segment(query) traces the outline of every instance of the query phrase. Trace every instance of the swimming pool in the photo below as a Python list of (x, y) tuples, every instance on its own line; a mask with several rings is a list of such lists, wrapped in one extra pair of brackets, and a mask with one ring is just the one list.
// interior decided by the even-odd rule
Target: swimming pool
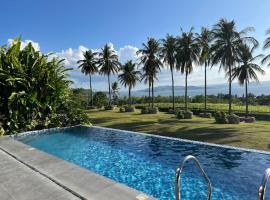
[[(256, 199), (259, 186), (265, 169), (270, 166), (270, 154), (253, 151), (248, 151), (241, 149), (228, 148), (212, 145), (162, 137), (158, 137), (145, 134), (109, 129), (94, 127), (81, 127), (42, 131), (38, 134), (32, 134), (18, 137), (15, 139), (48, 153), (73, 163), (136, 189), (162, 200), (174, 199), (174, 182), (175, 170), (179, 165), (180, 161), (187, 155), (194, 155), (199, 159), (211, 181), (213, 188), (212, 199), (217, 200), (252, 200)], [(207, 184), (200, 175), (194, 164), (190, 163), (184, 168), (181, 181), (182, 188), (181, 193), (183, 199), (201, 200), (207, 194)]]

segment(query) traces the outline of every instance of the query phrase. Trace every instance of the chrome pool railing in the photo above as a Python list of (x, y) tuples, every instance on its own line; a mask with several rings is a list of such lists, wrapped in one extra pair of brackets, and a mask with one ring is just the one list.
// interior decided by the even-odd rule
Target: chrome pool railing
[(261, 184), (259, 188), (258, 196), (258, 200), (265, 200), (265, 195), (267, 183), (270, 176), (270, 168), (268, 168), (267, 170), (266, 168)]
[(212, 188), (210, 180), (205, 172), (202, 167), (200, 163), (197, 158), (191, 155), (187, 156), (186, 156), (181, 163), (179, 168), (177, 168), (175, 176), (175, 192), (176, 200), (181, 200), (181, 196), (179, 188), (181, 187), (180, 184), (180, 176), (182, 172), (184, 166), (187, 161), (192, 160), (193, 160), (201, 172), (203, 176), (207, 182), (208, 186), (207, 200), (210, 200), (211, 196)]

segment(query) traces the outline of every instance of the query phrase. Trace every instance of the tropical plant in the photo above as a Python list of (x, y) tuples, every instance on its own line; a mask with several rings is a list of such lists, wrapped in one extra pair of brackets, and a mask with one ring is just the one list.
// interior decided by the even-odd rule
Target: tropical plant
[(102, 92), (97, 92), (93, 95), (94, 105), (98, 107), (98, 108), (102, 108), (101, 107), (106, 105), (108, 101), (108, 99), (106, 93)]
[[(66, 79), (68, 76), (66, 72), (70, 69), (64, 67), (62, 63), (64, 61), (53, 58), (48, 60), (48, 55), (44, 55), (34, 49), (31, 43), (22, 49), (20, 39), (15, 39), (10, 47), (2, 47), (0, 51), (0, 115), (4, 122), (2, 127), (5, 131), (6, 134), (12, 134), (21, 131), (45, 127), (66, 126), (88, 122), (87, 116), (83, 112), (79, 110), (69, 97), (70, 93), (69, 87), (70, 81)], [(76, 113), (76, 119), (75, 121), (74, 114)]]
[[(270, 47), (270, 30), (269, 28), (266, 32), (266, 36), (267, 36), (264, 42), (264, 44), (263, 49), (266, 50), (264, 49), (269, 49)], [(269, 63), (270, 58), (270, 54), (267, 55), (263, 58), (261, 63), (263, 64), (267, 64), (267, 66), (270, 66), (270, 61)]]
[(173, 110), (175, 110), (175, 102), (174, 85), (174, 76), (173, 72), (175, 68), (176, 60), (176, 38), (171, 35), (167, 35), (166, 38), (161, 40), (162, 42), (161, 55), (163, 59), (164, 64), (168, 65), (170, 69), (171, 73), (172, 87), (172, 94)]
[(91, 76), (98, 72), (97, 62), (97, 58), (96, 57), (97, 53), (96, 52), (92, 52), (92, 50), (88, 50), (84, 52), (83, 53), (84, 59), (78, 61), (77, 63), (80, 64), (79, 67), (82, 70), (80, 71), (86, 75), (89, 75), (90, 91), (88, 98), (88, 105), (90, 105), (90, 98), (91, 100), (91, 106), (93, 106), (93, 98), (92, 81), (92, 77)]
[(113, 82), (111, 87), (113, 96), (113, 103), (116, 104), (117, 102), (118, 97), (120, 88), (119, 89), (118, 82), (116, 81), (114, 82)]
[(204, 27), (202, 27), (201, 32), (200, 34), (197, 34), (197, 39), (201, 50), (200, 51), (200, 56), (199, 61), (201, 65), (204, 65), (204, 72), (205, 86), (204, 91), (205, 89), (204, 100), (204, 108), (206, 113), (207, 107), (207, 69), (210, 64), (211, 58), (210, 52), (211, 44), (213, 37), (212, 37), (213, 35), (211, 31)]
[(189, 110), (188, 109), (187, 89), (188, 81), (188, 76), (191, 72), (192, 74), (194, 64), (198, 63), (199, 56), (200, 50), (199, 45), (196, 38), (194, 33), (193, 32), (193, 28), (191, 28), (189, 32), (183, 32), (183, 30), (180, 38), (179, 36), (177, 43), (176, 64), (177, 69), (181, 71), (182, 74), (185, 74), (185, 111)]
[(112, 74), (114, 75), (115, 73), (116, 75), (119, 70), (121, 65), (119, 61), (118, 62), (118, 57), (116, 53), (112, 48), (110, 45), (106, 44), (99, 54), (99, 58), (98, 65), (100, 68), (100, 74), (105, 75), (107, 76), (108, 80), (109, 99), (109, 106), (111, 106), (111, 90), (110, 75)]
[(245, 85), (246, 113), (246, 117), (248, 117), (248, 85), (250, 81), (250, 80), (254, 80), (259, 83), (259, 77), (258, 79), (257, 73), (261, 74), (265, 73), (263, 69), (257, 64), (256, 65), (256, 60), (263, 57), (262, 53), (261, 55), (253, 56), (253, 55), (255, 48), (251, 48), (247, 45), (242, 43), (239, 47), (240, 52), (239, 53), (239, 59), (240, 65), (237, 67), (232, 69), (232, 79), (233, 79), (237, 78), (239, 82), (240, 85)]
[(145, 83), (149, 82), (149, 100), (150, 98), (150, 87), (152, 87), (152, 109), (154, 106), (154, 80), (157, 79), (157, 75), (160, 70), (162, 64), (160, 60), (160, 49), (158, 41), (153, 38), (148, 38), (147, 44), (143, 43), (143, 48), (137, 51), (137, 53), (140, 57), (139, 58), (140, 60), (139, 65), (143, 65), (143, 69), (142, 67), (143, 72), (141, 80), (145, 80)]
[(141, 72), (136, 70), (135, 68), (136, 66), (137, 65), (130, 60), (126, 62), (127, 63), (123, 65), (121, 69), (122, 73), (122, 74), (119, 75), (118, 78), (121, 84), (125, 86), (123, 87), (128, 87), (129, 95), (129, 106), (131, 106), (131, 90), (134, 86), (135, 88), (136, 83), (140, 80)]
[(247, 33), (253, 30), (253, 28), (247, 28), (239, 32), (237, 31), (236, 26), (234, 21), (228, 21), (225, 19), (221, 19), (214, 27), (212, 32), (213, 32), (214, 43), (211, 49), (212, 55), (212, 66), (220, 63), (220, 69), (223, 68), (228, 75), (229, 89), (229, 114), (231, 114), (232, 98), (232, 71), (235, 66), (237, 62), (237, 57), (239, 54), (239, 45), (242, 43), (253, 43), (255, 42), (254, 38), (245, 36)]

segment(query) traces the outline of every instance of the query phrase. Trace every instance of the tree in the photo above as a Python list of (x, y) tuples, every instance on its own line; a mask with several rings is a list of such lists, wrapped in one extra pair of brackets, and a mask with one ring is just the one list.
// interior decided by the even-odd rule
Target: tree
[(265, 73), (263, 69), (257, 64), (254, 62), (258, 59), (263, 57), (263, 55), (261, 54), (254, 57), (253, 55), (255, 48), (251, 48), (247, 45), (242, 43), (239, 47), (240, 52), (239, 53), (239, 60), (240, 66), (233, 68), (232, 73), (232, 79), (233, 79), (237, 78), (238, 80), (240, 85), (245, 85), (245, 92), (246, 112), (246, 117), (248, 117), (248, 85), (250, 80), (254, 80), (259, 83), (259, 77), (258, 79), (257, 73), (263, 74)]
[(85, 75), (89, 75), (90, 90), (90, 98), (89, 98), (88, 99), (88, 105), (90, 104), (90, 100), (91, 97), (91, 106), (93, 106), (93, 96), (92, 83), (91, 76), (98, 72), (97, 62), (97, 58), (96, 57), (97, 53), (95, 53), (90, 50), (83, 52), (84, 59), (82, 60), (80, 60), (76, 63), (80, 64), (79, 67), (81, 70)]
[(93, 96), (93, 98), (95, 106), (97, 106), (98, 108), (102, 108), (101, 107), (106, 105), (108, 101), (108, 99), (106, 93), (102, 92), (96, 92)]
[(197, 34), (197, 38), (201, 51), (200, 49), (200, 54), (199, 61), (201, 65), (204, 65), (205, 70), (204, 68), (205, 74), (204, 72), (205, 78), (205, 87), (204, 102), (205, 106), (204, 104), (205, 111), (206, 113), (207, 107), (207, 69), (210, 64), (211, 58), (210, 52), (211, 44), (213, 37), (212, 32), (207, 29), (208, 28), (202, 27), (201, 32), (200, 34)]
[(239, 45), (244, 42), (245, 43), (255, 43), (254, 38), (250, 37), (244, 37), (248, 32), (253, 30), (253, 28), (247, 28), (239, 32), (236, 30), (236, 26), (234, 21), (228, 21), (225, 19), (221, 19), (214, 27), (212, 32), (213, 32), (214, 43), (211, 49), (212, 55), (212, 66), (218, 64), (220, 64), (220, 69), (223, 68), (228, 75), (229, 89), (229, 114), (231, 114), (232, 94), (231, 96), (232, 90), (232, 69), (234, 68), (237, 61), (237, 57), (239, 54)]
[(136, 84), (140, 79), (141, 73), (140, 71), (135, 70), (136, 64), (130, 60), (124, 65), (123, 65), (121, 69), (122, 73), (118, 77), (121, 84), (125, 86), (123, 87), (128, 87), (129, 95), (129, 106), (131, 106), (131, 90)]
[(162, 64), (160, 60), (160, 49), (158, 41), (153, 38), (148, 38), (147, 44), (143, 43), (143, 48), (137, 51), (137, 53), (140, 57), (140, 63), (138, 63), (143, 65), (142, 71), (143, 70), (142, 80), (145, 80), (145, 83), (149, 82), (149, 100), (150, 98), (150, 87), (152, 87), (152, 107), (154, 107), (154, 80), (157, 79), (157, 75), (160, 70), (160, 68)]
[(162, 39), (162, 46), (161, 50), (162, 54), (161, 55), (163, 59), (164, 64), (167, 64), (169, 67), (171, 72), (172, 88), (173, 110), (175, 110), (175, 103), (174, 86), (174, 76), (173, 72), (175, 68), (176, 60), (176, 43), (177, 39), (170, 35), (167, 35), (165, 39)]
[(111, 90), (110, 75), (113, 74), (117, 74), (118, 70), (119, 70), (121, 65), (119, 61), (118, 62), (118, 57), (114, 50), (107, 44), (101, 49), (101, 53), (99, 54), (99, 58), (98, 65), (100, 68), (100, 73), (103, 75), (107, 75), (108, 79), (109, 98), (109, 106), (111, 106)]
[(117, 101), (118, 96), (119, 92), (119, 88), (120, 89), (118, 85), (118, 82), (116, 81), (114, 82), (113, 82), (111, 87), (113, 95), (113, 99), (114, 105)]
[(196, 38), (194, 33), (193, 32), (193, 28), (191, 28), (189, 32), (184, 32), (182, 31), (181, 37), (178, 38), (177, 45), (176, 61), (177, 63), (176, 67), (180, 70), (182, 74), (185, 74), (185, 109), (187, 112), (188, 108), (187, 89), (188, 75), (192, 73), (193, 69), (193, 65), (198, 62), (200, 50), (199, 45)]

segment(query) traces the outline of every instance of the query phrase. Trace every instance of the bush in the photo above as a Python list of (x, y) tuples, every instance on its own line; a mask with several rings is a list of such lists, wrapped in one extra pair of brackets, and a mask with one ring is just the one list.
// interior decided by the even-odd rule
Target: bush
[(176, 113), (176, 117), (179, 119), (184, 119), (184, 112), (181, 110)]
[(119, 112), (124, 113), (125, 112), (125, 108), (121, 107), (119, 111)]
[(240, 117), (234, 114), (229, 115), (227, 117), (229, 125), (230, 124), (239, 124), (240, 122)]
[(157, 114), (159, 111), (160, 110), (156, 107), (152, 108), (149, 108), (149, 114)]
[(215, 119), (216, 123), (221, 124), (227, 124), (228, 122), (228, 120), (225, 112), (216, 112), (214, 118), (215, 116)]
[(103, 106), (107, 105), (108, 101), (108, 99), (106, 93), (102, 92), (96, 92), (93, 97), (93, 99), (94, 105), (98, 107), (99, 108), (103, 107)]
[(106, 107), (105, 105), (105, 110), (115, 110), (116, 107), (113, 105), (107, 105)]
[(245, 122), (245, 117), (240, 117), (240, 122)]
[(135, 107), (130, 107), (126, 106), (125, 108), (125, 112), (135, 112)]
[(210, 113), (199, 113), (199, 117), (206, 118), (211, 118), (212, 116), (212, 114)]
[(256, 121), (255, 117), (247, 117), (246, 119), (245, 117), (245, 122), (248, 123), (252, 123), (256, 122)]
[(189, 111), (186, 111), (182, 114), (184, 114), (184, 119), (192, 119), (193, 117), (193, 112)]
[(144, 107), (143, 109), (142, 107), (141, 114), (149, 114), (149, 108)]

